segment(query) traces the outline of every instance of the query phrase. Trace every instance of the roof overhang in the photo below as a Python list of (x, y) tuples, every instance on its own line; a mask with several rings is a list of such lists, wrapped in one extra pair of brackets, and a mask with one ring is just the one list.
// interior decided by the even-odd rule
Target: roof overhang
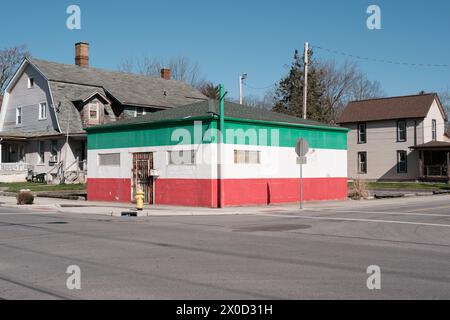
[(425, 144), (413, 146), (409, 148), (411, 149), (421, 151), (450, 151), (450, 142), (438, 141), (433, 141)]

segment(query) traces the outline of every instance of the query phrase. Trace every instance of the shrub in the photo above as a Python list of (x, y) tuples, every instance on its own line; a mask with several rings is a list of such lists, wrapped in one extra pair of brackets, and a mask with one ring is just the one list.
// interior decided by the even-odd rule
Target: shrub
[(34, 196), (30, 193), (32, 192), (19, 192), (17, 195), (17, 204), (20, 205), (30, 205), (34, 203)]
[(351, 193), (351, 198), (355, 200), (367, 199), (369, 196), (368, 186), (367, 182), (358, 178), (353, 181), (353, 189)]

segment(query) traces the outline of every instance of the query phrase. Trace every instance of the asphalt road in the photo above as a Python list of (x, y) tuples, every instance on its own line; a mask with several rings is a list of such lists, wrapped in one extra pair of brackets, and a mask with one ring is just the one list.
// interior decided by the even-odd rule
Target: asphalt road
[[(450, 196), (433, 197), (361, 202), (312, 209), (287, 211), (263, 207), (258, 215), (194, 216), (128, 218), (49, 212), (31, 212), (0, 207), (0, 299), (450, 299)], [(81, 290), (69, 290), (66, 285), (67, 278), (66, 269), (72, 265), (79, 266), (81, 271)], [(373, 264), (381, 268), (381, 290), (367, 289), (367, 268)]]

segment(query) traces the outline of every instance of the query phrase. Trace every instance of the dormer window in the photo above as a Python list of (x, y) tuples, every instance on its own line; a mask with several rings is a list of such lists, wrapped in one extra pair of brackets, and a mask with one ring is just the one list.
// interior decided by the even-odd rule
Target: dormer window
[(34, 78), (30, 78), (32, 77), (28, 78), (28, 89), (30, 89), (34, 87)]
[(99, 119), (99, 103), (97, 102), (93, 102), (89, 103), (89, 120), (92, 121), (98, 121)]
[(136, 107), (135, 110), (135, 117), (137, 117), (141, 116), (146, 115), (146, 111), (145, 108), (141, 107)]

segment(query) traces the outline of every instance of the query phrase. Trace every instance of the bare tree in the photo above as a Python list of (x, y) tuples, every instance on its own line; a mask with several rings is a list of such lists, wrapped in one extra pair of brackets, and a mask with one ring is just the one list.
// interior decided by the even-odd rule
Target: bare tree
[(30, 53), (25, 45), (15, 46), (7, 48), (0, 50), (0, 95), (2, 95), (7, 85), (11, 79), (15, 72), (18, 66), (23, 60), (25, 57), (29, 57)]
[(324, 89), (323, 102), (330, 113), (333, 119), (336, 119), (348, 103), (348, 101), (369, 99), (384, 96), (379, 82), (369, 80), (365, 74), (358, 67), (357, 63), (346, 61), (342, 65), (338, 65), (333, 61), (318, 61), (316, 67)]
[(210, 99), (219, 100), (220, 98), (220, 89), (218, 85), (214, 85), (213, 83), (205, 83), (199, 86), (199, 90), (207, 97)]
[(168, 60), (146, 57), (136, 60), (131, 58), (127, 59), (124, 59), (118, 67), (120, 71), (131, 73), (137, 73), (146, 76), (160, 76), (160, 72), (162, 68), (170, 68), (172, 79), (183, 81), (196, 87), (200, 87), (204, 85), (206, 81), (204, 79), (198, 63), (191, 62), (189, 58), (182, 56), (177, 57), (174, 57)]

